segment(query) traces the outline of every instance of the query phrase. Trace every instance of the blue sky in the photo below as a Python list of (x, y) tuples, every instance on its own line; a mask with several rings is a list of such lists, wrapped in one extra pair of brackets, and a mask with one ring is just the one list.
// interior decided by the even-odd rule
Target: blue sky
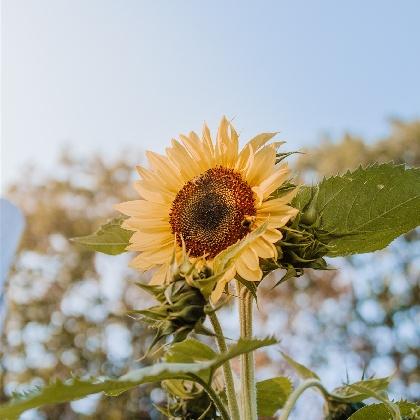
[(50, 171), (63, 144), (70, 145), (77, 153), (85, 154), (95, 150), (112, 157), (125, 148), (163, 150), (170, 138), (192, 129), (199, 130), (204, 119), (214, 128), (223, 113), (232, 118), (244, 139), (260, 131), (280, 130), (292, 149), (314, 144), (325, 131), (336, 137), (348, 130), (371, 139), (386, 134), (388, 117), (397, 116), (408, 119), (420, 116), (420, 1), (379, 0), (342, 2), (334, 1), (240, 1), (40, 0), (3, 0), (2, 5), (2, 129), (1, 183), (3, 187), (17, 177), (24, 162), (34, 162)]

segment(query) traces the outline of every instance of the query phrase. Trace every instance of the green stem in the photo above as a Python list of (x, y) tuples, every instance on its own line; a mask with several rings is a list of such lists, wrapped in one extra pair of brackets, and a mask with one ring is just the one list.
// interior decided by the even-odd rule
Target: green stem
[[(257, 411), (256, 389), (254, 367), (254, 360), (253, 353), (249, 352), (241, 356), (241, 401), (243, 417), (244, 420), (258, 420)], [(243, 339), (252, 339), (252, 312), (253, 308), (252, 303), (253, 298), (250, 292), (238, 282), (237, 286), (239, 297), (240, 330), (242, 340)]]
[(312, 378), (306, 380), (299, 385), (292, 393), (287, 400), (282, 412), (278, 419), (279, 420), (287, 420), (296, 402), (303, 392), (307, 389), (311, 387), (317, 387), (327, 400), (328, 396), (328, 392), (321, 383), (318, 379)]
[[(226, 387), (226, 394), (228, 402), (228, 406), (231, 417), (232, 420), (240, 420), (239, 409), (235, 389), (233, 375), (230, 362), (229, 360), (222, 365)], [(227, 346), (224, 338), (222, 329), (216, 314), (217, 313), (213, 312), (209, 314), (209, 318), (215, 332), (215, 336), (219, 351), (223, 353), (227, 352)]]
[(215, 406), (223, 420), (231, 420), (231, 418), (225, 406), (219, 396), (211, 386), (199, 377), (196, 375), (192, 374), (188, 375), (195, 381), (202, 385), (204, 390), (205, 390), (208, 395), (213, 402)]

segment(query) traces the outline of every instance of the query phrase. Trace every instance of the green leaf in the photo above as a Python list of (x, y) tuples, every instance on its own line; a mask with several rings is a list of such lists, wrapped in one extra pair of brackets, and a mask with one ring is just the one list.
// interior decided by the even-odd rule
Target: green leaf
[[(389, 164), (375, 164), (366, 168), (359, 168), (353, 172), (349, 171), (343, 175), (324, 179), (319, 185), (319, 191), (315, 198), (315, 206), (318, 217), (317, 228), (328, 233), (329, 237), (328, 245), (332, 247), (328, 254), (330, 256), (343, 256), (358, 253), (372, 252), (384, 248), (397, 237), (417, 227), (420, 223), (420, 168), (407, 169), (402, 165)], [(305, 187), (295, 202), (300, 206), (307, 202), (309, 194)]]
[(293, 367), (296, 372), (300, 377), (304, 379), (313, 378), (320, 379), (318, 375), (310, 369), (299, 363), (283, 352), (281, 352), (282, 355), (290, 366)]
[(172, 345), (171, 346), (166, 353), (165, 358), (166, 362), (179, 363), (187, 363), (199, 361), (205, 361), (210, 360), (216, 357), (217, 355), (215, 351), (205, 344), (195, 339), (187, 339), (183, 341)]
[(283, 407), (288, 397), (292, 391), (292, 384), (289, 378), (285, 377), (277, 377), (262, 381), (261, 381), (256, 384), (257, 390), (257, 397), (258, 417), (273, 417), (277, 410)]
[(122, 228), (121, 225), (125, 218), (123, 217), (119, 217), (111, 220), (102, 226), (93, 234), (81, 237), (71, 238), (72, 241), (94, 251), (100, 252), (111, 255), (117, 255), (125, 252), (133, 232)]
[[(126, 391), (141, 384), (172, 379), (194, 380), (194, 376), (208, 382), (215, 370), (228, 360), (240, 355), (278, 342), (271, 337), (263, 339), (240, 340), (229, 348), (228, 352), (221, 354), (217, 354), (210, 360), (194, 363), (158, 363), (152, 366), (133, 370), (117, 379), (103, 378), (82, 379), (74, 378), (64, 382), (58, 381), (43, 388), (36, 389), (32, 392), (12, 400), (8, 403), (0, 406), (0, 419), (15, 419), (26, 410), (48, 404), (55, 404), (79, 399), (91, 394), (103, 392), (111, 396), (117, 396)], [(203, 353), (204, 348), (199, 349)]]
[(355, 403), (356, 402), (360, 402), (373, 396), (365, 391), (368, 390), (374, 393), (382, 392), (387, 390), (390, 383), (390, 377), (385, 377), (383, 378), (376, 378), (359, 381), (352, 384), (345, 385), (337, 388), (333, 390), (332, 394), (339, 397), (343, 401)]
[[(350, 416), (348, 420), (392, 420), (393, 418), (391, 413), (388, 408), (386, 404), (380, 403), (382, 404), (376, 404), (368, 405), (360, 409)], [(420, 406), (419, 406), (411, 402), (401, 401), (396, 403), (404, 420), (420, 420)]]

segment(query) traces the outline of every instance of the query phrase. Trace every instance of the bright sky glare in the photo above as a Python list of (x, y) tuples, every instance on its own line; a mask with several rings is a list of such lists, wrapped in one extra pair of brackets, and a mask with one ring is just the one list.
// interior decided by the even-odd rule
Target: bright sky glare
[(244, 140), (257, 132), (280, 130), (292, 149), (312, 144), (326, 131), (337, 137), (347, 129), (370, 138), (386, 134), (386, 117), (416, 118), (420, 116), (420, 3), (416, 0), (381, 0), (342, 2), (331, 0), (299, 1), (226, 1), (50, 0), (2, 0), (2, 85), (1, 182), (2, 188), (16, 178), (25, 162), (33, 162), (51, 170), (60, 149), (66, 144), (79, 154), (97, 151), (111, 157), (125, 148), (162, 150), (172, 137), (192, 129), (199, 130), (205, 119), (214, 129), (222, 114), (235, 119), (235, 123)]

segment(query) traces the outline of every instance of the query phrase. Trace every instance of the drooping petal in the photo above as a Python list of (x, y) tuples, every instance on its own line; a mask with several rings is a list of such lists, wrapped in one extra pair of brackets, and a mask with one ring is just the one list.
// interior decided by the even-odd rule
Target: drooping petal
[(236, 271), (243, 279), (256, 282), (261, 280), (262, 276), (262, 271), (260, 267), (254, 268), (256, 269), (251, 269), (248, 265), (244, 257), (239, 257), (235, 262)]

